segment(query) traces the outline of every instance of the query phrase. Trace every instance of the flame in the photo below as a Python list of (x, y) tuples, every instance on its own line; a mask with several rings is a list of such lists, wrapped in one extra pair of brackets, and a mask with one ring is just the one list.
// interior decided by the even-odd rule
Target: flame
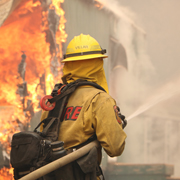
[(0, 179), (3, 180), (13, 180), (13, 168), (9, 169), (8, 169), (4, 167), (0, 170)]
[[(59, 24), (60, 24), (58, 28), (60, 30), (56, 32), (57, 42), (64, 42), (63, 43), (66, 42), (67, 36), (67, 35), (64, 29), (65, 29), (65, 26), (66, 20), (64, 16), (65, 12), (63, 10), (60, 5), (62, 4), (60, 3), (64, 3), (64, 0), (58, 0), (60, 1), (54, 0), (52, 0), (52, 4), (55, 5), (50, 7), (53, 8), (55, 7), (53, 6), (57, 7), (56, 11), (57, 13), (60, 17)], [(60, 44), (60, 52), (62, 52), (62, 43), (61, 43)], [(62, 54), (60, 54), (60, 58), (62, 58)]]
[[(40, 111), (39, 100), (45, 94), (50, 94), (55, 83), (59, 82), (62, 75), (62, 65), (60, 61), (63, 55), (62, 48), (62, 43), (66, 42), (67, 35), (65, 31), (65, 26), (66, 20), (64, 16), (65, 13), (61, 7), (64, 0), (53, 0), (49, 6), (50, 9), (55, 11), (59, 18), (59, 25), (54, 37), (52, 34), (53, 40), (54, 50), (52, 50), (51, 43), (48, 39), (48, 32), (51, 32), (48, 20), (48, 10), (44, 10), (40, 0), (22, 0), (20, 6), (13, 12), (0, 29), (0, 65), (1, 69), (0, 74), (0, 105), (1, 103), (0, 110), (1, 115), (0, 118), (0, 146), (6, 151), (9, 156), (10, 152), (10, 143), (13, 134), (22, 130), (27, 129), (34, 112)], [(4, 168), (0, 170), (0, 179), (12, 179), (13, 170), (11, 169)], [(54, 69), (58, 72), (54, 75), (52, 69)], [(21, 94), (23, 89), (23, 95)]]

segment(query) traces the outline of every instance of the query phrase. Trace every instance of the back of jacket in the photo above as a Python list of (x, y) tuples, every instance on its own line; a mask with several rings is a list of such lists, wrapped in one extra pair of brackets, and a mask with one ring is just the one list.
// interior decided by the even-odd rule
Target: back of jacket
[(63, 120), (60, 127), (59, 140), (64, 141), (65, 148), (68, 149), (74, 146), (76, 146), (84, 142), (89, 138), (96, 134), (97, 138), (101, 145), (109, 156), (113, 157), (114, 156), (118, 156), (124, 151), (125, 141), (126, 135), (122, 128), (122, 125), (118, 123), (117, 115), (115, 114), (114, 107), (116, 104), (114, 100), (107, 93), (103, 91), (90, 86), (82, 86), (77, 89), (70, 97), (69, 99), (63, 115)]

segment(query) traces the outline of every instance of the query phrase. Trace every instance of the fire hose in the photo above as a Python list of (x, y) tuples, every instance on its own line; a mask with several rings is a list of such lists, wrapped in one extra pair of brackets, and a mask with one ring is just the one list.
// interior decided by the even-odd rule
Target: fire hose
[(23, 177), (18, 180), (35, 180), (55, 170), (76, 160), (81, 157), (87, 154), (94, 146), (98, 147), (99, 145), (98, 141), (96, 140), (95, 140), (79, 149), (69, 154), (54, 161), (38, 169)]

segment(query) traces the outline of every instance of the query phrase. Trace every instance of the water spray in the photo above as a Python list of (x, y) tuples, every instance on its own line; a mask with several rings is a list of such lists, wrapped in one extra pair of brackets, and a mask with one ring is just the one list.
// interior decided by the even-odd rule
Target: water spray
[(161, 102), (170, 98), (175, 95), (176, 95), (180, 93), (180, 86), (177, 85), (180, 85), (180, 79), (177, 79), (173, 84), (172, 81), (168, 83), (164, 86), (159, 89), (154, 93), (155, 95), (149, 97), (143, 105), (141, 106), (133, 113), (128, 117), (125, 119), (128, 121), (141, 114), (152, 107)]

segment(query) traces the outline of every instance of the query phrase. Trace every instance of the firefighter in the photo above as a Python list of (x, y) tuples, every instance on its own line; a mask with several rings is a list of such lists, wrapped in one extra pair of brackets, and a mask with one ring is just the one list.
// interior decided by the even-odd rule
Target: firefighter
[[(64, 74), (62, 78), (63, 83), (70, 83), (75, 81), (79, 79), (85, 80), (96, 83), (106, 90), (104, 91), (88, 85), (84, 86), (80, 86), (70, 97), (64, 110), (63, 120), (60, 127), (59, 140), (63, 141), (65, 149), (69, 150), (73, 147), (77, 147), (85, 143), (93, 137), (97, 138), (101, 146), (98, 150), (98, 156), (97, 161), (99, 165), (101, 162), (101, 149), (103, 148), (107, 154), (111, 157), (117, 156), (121, 155), (124, 149), (126, 136), (122, 126), (123, 125), (122, 120), (118, 115), (118, 109), (115, 101), (108, 93), (108, 87), (103, 66), (103, 58), (107, 58), (106, 51), (102, 49), (99, 44), (94, 38), (89, 35), (80, 34), (79, 36), (75, 36), (70, 42), (67, 47), (66, 53), (62, 62), (64, 63), (63, 72)], [(41, 119), (44, 119), (47, 115), (47, 113), (44, 113)], [(99, 180), (101, 173), (96, 175)]]

